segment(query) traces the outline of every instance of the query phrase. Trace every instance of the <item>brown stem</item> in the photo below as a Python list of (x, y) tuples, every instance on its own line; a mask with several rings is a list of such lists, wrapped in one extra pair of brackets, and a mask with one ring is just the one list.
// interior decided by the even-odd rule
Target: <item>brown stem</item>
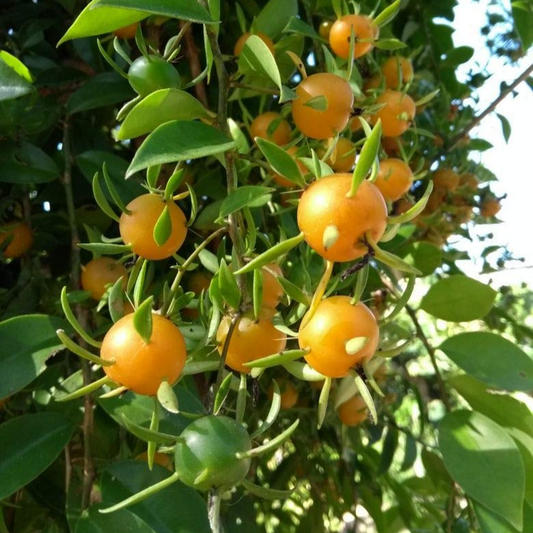
[[(212, 51), (215, 68), (217, 73), (218, 85), (218, 99), (217, 122), (220, 129), (225, 133), (229, 135), (228, 114), (228, 96), (230, 88), (230, 77), (225, 65), (222, 53), (220, 49), (216, 32), (215, 27), (211, 25), (206, 25), (206, 31)], [(244, 224), (241, 213), (232, 213), (228, 218), (229, 234), (235, 249), (237, 261), (239, 268), (244, 265), (243, 260), (245, 253), (245, 247), (242, 235), (244, 234)], [(227, 187), (227, 192), (229, 196), (238, 186), (238, 179), (233, 159), (233, 154), (225, 152), (224, 156), (225, 160)], [(245, 276), (239, 276), (237, 280), (243, 296), (244, 306), (249, 302)], [(201, 4), (207, 8), (207, 1), (201, 0)]]
[[(189, 26), (185, 31), (184, 40), (185, 38), (185, 52), (189, 65), (193, 80), (201, 74), (202, 70), (199, 57), (199, 52), (194, 39), (191, 26)], [(208, 102), (205, 84), (203, 80), (193, 86), (197, 97), (206, 109), (208, 106)], [(186, 23), (182, 21), (180, 23), (180, 28), (183, 28)]]
[(451, 142), (450, 150), (456, 148), (460, 141), (464, 139), (470, 131), (474, 128), (488, 115), (493, 112), (496, 108), (515, 88), (529, 77), (533, 72), (533, 62), (515, 81), (505, 88), (495, 100), (481, 113), (472, 120), (469, 125), (453, 138)]
[[(65, 122), (63, 128), (63, 138), (64, 172), (62, 178), (62, 182), (65, 192), (68, 218), (71, 236), (70, 286), (75, 290), (80, 287), (80, 277), (81, 265), (80, 250), (78, 246), (79, 236), (77, 228), (75, 206), (72, 182), (72, 158), (70, 140), (69, 123)], [(93, 427), (93, 403), (90, 395), (85, 395), (84, 400), (84, 416), (82, 425), (84, 445), (84, 460), (81, 508), (85, 509), (89, 506), (93, 480), (95, 476), (95, 469), (91, 451)], [(81, 363), (84, 387), (91, 382), (91, 372), (89, 363), (83, 359)], [(77, 305), (75, 311), (78, 320), (84, 329), (87, 324), (87, 315), (86, 310)], [(86, 348), (83, 339), (78, 339), (80, 345)]]
[(411, 319), (415, 327), (419, 339), (420, 339), (427, 351), (432, 363), (440, 391), (442, 400), (447, 410), (451, 409), (450, 401), (447, 390), (438, 365), (434, 348), (432, 347), (419, 322), (415, 311), (410, 306), (406, 306), (405, 308)]

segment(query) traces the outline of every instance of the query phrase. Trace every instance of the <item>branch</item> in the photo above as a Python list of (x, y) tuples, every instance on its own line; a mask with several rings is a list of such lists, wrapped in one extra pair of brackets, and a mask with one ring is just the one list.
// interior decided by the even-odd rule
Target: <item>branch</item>
[(450, 150), (456, 148), (460, 141), (464, 139), (470, 131), (478, 125), (485, 117), (493, 112), (496, 108), (514, 89), (531, 75), (533, 71), (533, 62), (511, 85), (507, 86), (493, 102), (481, 113), (472, 120), (470, 124), (452, 139), (451, 143)]
[[(185, 52), (189, 65), (191, 71), (192, 79), (196, 79), (201, 74), (202, 70), (200, 63), (198, 49), (196, 45), (190, 24), (189, 24), (185, 30), (184, 38), (186, 46), (185, 48)], [(208, 106), (208, 102), (205, 84), (203, 80), (194, 86), (195, 93), (200, 102), (207, 108)], [(180, 27), (183, 29), (187, 22), (180, 22)]]
[[(77, 228), (75, 206), (72, 183), (72, 157), (68, 122), (65, 122), (63, 128), (63, 140), (64, 172), (61, 180), (65, 191), (68, 218), (71, 237), (70, 285), (75, 289), (80, 288), (80, 279), (81, 263), (79, 243), (79, 236)], [(94, 421), (93, 416), (93, 404), (91, 395), (84, 395), (84, 416), (82, 425), (84, 445), (84, 458), (83, 481), (81, 503), (81, 510), (85, 509), (89, 506), (93, 480), (95, 476), (95, 469), (92, 454), (92, 437)], [(92, 378), (89, 362), (83, 359), (81, 363), (84, 386), (89, 384)], [(87, 324), (87, 312), (81, 307), (76, 305), (76, 317), (84, 329)], [(85, 348), (83, 339), (79, 339), (80, 344)]]
[(451, 409), (450, 401), (447, 390), (438, 365), (434, 348), (432, 347), (419, 322), (415, 311), (410, 306), (406, 306), (405, 308), (411, 319), (415, 327), (418, 337), (423, 344), (430, 357), (431, 361), (437, 380), (441, 394), (442, 400), (447, 410)]

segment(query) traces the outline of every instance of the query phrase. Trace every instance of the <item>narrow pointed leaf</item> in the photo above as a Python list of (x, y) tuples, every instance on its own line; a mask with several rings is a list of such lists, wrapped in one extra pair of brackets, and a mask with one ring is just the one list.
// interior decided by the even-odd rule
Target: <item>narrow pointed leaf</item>
[(147, 299), (138, 307), (133, 316), (133, 324), (137, 333), (141, 336), (145, 343), (149, 344), (152, 333), (152, 318), (153, 296), (152, 296)]
[(293, 492), (292, 490), (280, 490), (261, 487), (252, 483), (245, 479), (242, 482), (242, 484), (246, 490), (259, 497), (264, 499), (271, 500), (278, 500), (285, 499), (291, 496)]
[(267, 415), (267, 416), (260, 426), (251, 435), (251, 439), (255, 439), (262, 434), (268, 430), (273, 424), (277, 418), (281, 407), (281, 396), (279, 387), (276, 381), (274, 379), (272, 382), (273, 394), (271, 406)]
[(179, 437), (157, 431), (155, 431), (139, 425), (128, 419), (126, 416), (122, 415), (122, 421), (127, 430), (140, 439), (146, 442), (152, 442), (171, 445), (175, 444), (179, 439)]
[(307, 354), (309, 352), (307, 350), (296, 349), (292, 350), (288, 350), (246, 363), (243, 365), (250, 368), (268, 368), (276, 366), (290, 362), (300, 358)]
[(99, 180), (99, 174), (100, 173), (96, 172), (93, 178), (92, 184), (93, 194), (96, 201), (101, 210), (109, 217), (117, 222), (120, 220), (117, 214), (113, 210), (110, 205), (104, 193)]
[(233, 375), (231, 372), (224, 378), (217, 392), (214, 403), (213, 414), (217, 415), (222, 407), (228, 395), (231, 388), (231, 384)]
[(299, 424), (300, 420), (298, 419), (288, 428), (279, 435), (274, 438), (265, 444), (261, 446), (254, 448), (249, 451), (244, 453), (238, 454), (238, 457), (243, 458), (247, 458), (256, 457), (274, 450), (277, 448), (287, 440), (288, 440)]
[(163, 381), (158, 389), (157, 398), (162, 407), (167, 411), (175, 414), (179, 413), (179, 406), (178, 399), (171, 385), (167, 381)]
[(102, 343), (94, 339), (86, 332), (77, 319), (71, 309), (70, 304), (68, 300), (68, 296), (66, 287), (63, 287), (60, 298), (62, 309), (67, 319), (73, 328), (84, 341), (88, 344), (99, 349), (102, 345)]
[(59, 338), (64, 345), (68, 349), (73, 353), (96, 364), (103, 366), (110, 366), (114, 364), (114, 361), (110, 360), (105, 360), (100, 357), (93, 354), (87, 350), (83, 348), (70, 339), (62, 329), (56, 331)]
[(267, 140), (259, 137), (255, 139), (258, 146), (272, 168), (274, 172), (284, 177), (295, 184), (301, 187), (305, 187), (305, 181), (299, 168), (294, 158), (282, 148), (275, 144)]

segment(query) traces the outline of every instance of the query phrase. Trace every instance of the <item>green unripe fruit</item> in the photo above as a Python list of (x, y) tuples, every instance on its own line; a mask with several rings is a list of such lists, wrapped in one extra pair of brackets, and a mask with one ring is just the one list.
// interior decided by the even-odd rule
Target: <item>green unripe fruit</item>
[(143, 56), (136, 59), (131, 65), (128, 72), (128, 78), (132, 87), (139, 95), (144, 97), (153, 92), (160, 89), (173, 88), (179, 89), (181, 86), (181, 79), (179, 73), (171, 64), (156, 56), (152, 55), (147, 57)]
[(198, 490), (208, 490), (212, 488), (223, 486), (232, 487), (240, 483), (248, 473), (250, 466), (250, 458), (238, 459), (236, 454), (246, 452), (251, 449), (251, 441), (247, 432), (241, 424), (228, 417), (211, 415), (199, 419), (191, 423), (182, 433), (175, 449), (175, 468), (180, 480), (185, 484)]

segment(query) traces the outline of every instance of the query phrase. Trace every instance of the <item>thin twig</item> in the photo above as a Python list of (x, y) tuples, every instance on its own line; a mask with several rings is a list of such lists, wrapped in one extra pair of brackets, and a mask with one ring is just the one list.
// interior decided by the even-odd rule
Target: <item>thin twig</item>
[[(63, 142), (64, 170), (62, 181), (66, 198), (67, 212), (71, 237), (70, 285), (74, 290), (79, 289), (80, 285), (81, 259), (78, 245), (79, 237), (77, 228), (75, 206), (72, 183), (72, 160), (69, 125), (66, 121), (63, 126)], [(92, 454), (92, 438), (94, 421), (93, 416), (93, 403), (91, 395), (85, 395), (84, 400), (84, 416), (82, 425), (84, 446), (84, 462), (81, 507), (83, 511), (89, 506), (95, 470)], [(81, 363), (84, 387), (91, 382), (91, 370), (88, 362), (82, 359)], [(87, 313), (81, 306), (76, 306), (76, 316), (82, 327), (87, 327)], [(83, 339), (79, 339), (80, 344), (85, 348)]]
[(437, 380), (441, 394), (442, 400), (447, 410), (451, 410), (451, 406), (447, 390), (438, 365), (434, 348), (432, 347), (419, 322), (415, 311), (410, 306), (406, 306), (405, 308), (411, 319), (415, 327), (418, 337), (423, 344), (430, 357), (431, 361)]
[(458, 134), (451, 140), (450, 150), (454, 149), (468, 134), (475, 127), (487, 116), (494, 111), (499, 104), (520, 84), (528, 78), (533, 72), (533, 62), (517, 79), (503, 90), (500, 94), (483, 112), (478, 115)]
[[(189, 23), (184, 35), (185, 43), (185, 52), (190, 68), (192, 79), (196, 79), (200, 76), (202, 69), (199, 58), (199, 52), (194, 39), (192, 28)], [(197, 97), (204, 106), (204, 107), (208, 107), (208, 102), (206, 89), (204, 81), (202, 80), (193, 87)], [(180, 27), (183, 29), (187, 22), (180, 22)]]

